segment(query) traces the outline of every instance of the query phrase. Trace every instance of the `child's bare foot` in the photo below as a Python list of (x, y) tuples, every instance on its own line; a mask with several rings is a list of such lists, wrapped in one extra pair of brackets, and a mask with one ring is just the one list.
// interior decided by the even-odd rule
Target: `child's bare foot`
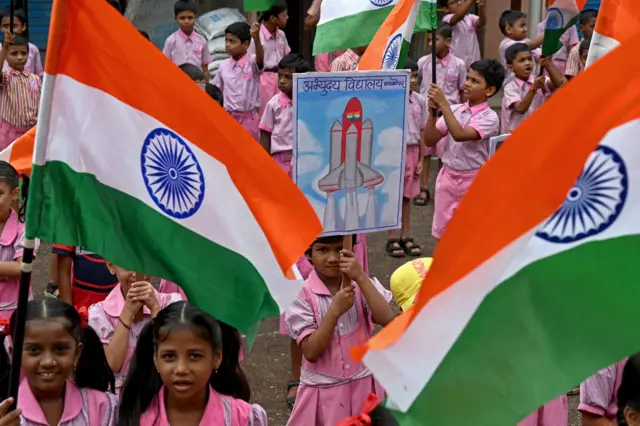
[(299, 381), (292, 381), (287, 383), (287, 395), (286, 399), (289, 409), (293, 409), (296, 400), (298, 387), (299, 387)]

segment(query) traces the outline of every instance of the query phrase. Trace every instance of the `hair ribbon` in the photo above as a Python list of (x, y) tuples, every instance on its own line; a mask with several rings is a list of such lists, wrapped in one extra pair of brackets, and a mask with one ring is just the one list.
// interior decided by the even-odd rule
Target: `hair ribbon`
[(376, 407), (379, 403), (379, 399), (376, 394), (372, 393), (367, 396), (367, 397), (364, 403), (361, 414), (354, 416), (350, 417), (339, 422), (336, 426), (369, 426), (372, 424), (372, 420), (369, 415)]
[(85, 329), (88, 324), (88, 310), (86, 306), (75, 306), (75, 308), (78, 313), (80, 317), (80, 325), (81, 329)]

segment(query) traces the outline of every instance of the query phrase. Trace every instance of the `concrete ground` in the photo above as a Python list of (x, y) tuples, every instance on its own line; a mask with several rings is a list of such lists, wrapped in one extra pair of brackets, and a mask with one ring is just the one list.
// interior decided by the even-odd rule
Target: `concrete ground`
[[(289, 376), (289, 338), (280, 335), (278, 331), (279, 325), (277, 318), (269, 318), (263, 322), (256, 342), (243, 363), (250, 381), (253, 394), (252, 400), (265, 408), (268, 413), (270, 426), (284, 426), (289, 416), (289, 411), (285, 402), (286, 386)], [(388, 287), (390, 276), (394, 270), (409, 259), (394, 259), (386, 255), (384, 248), (386, 237), (384, 233), (368, 235), (369, 263), (372, 274)], [(436, 242), (431, 236), (431, 225), (433, 214), (433, 204), (426, 207), (413, 207), (411, 217), (411, 234), (423, 248), (424, 255), (431, 256)], [(44, 243), (40, 249), (34, 270), (33, 283), (36, 294), (41, 294), (49, 278), (50, 256), (50, 246)], [(569, 426), (581, 426), (577, 410), (577, 396), (572, 396), (569, 400), (570, 409)], [(436, 170), (432, 169), (431, 188), (435, 180)]]

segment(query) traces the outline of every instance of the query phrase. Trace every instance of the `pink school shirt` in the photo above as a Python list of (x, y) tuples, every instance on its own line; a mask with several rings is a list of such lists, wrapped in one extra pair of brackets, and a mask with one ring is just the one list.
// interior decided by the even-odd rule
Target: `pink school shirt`
[[(80, 389), (71, 381), (67, 379), (64, 397), (64, 405), (62, 415), (58, 426), (116, 426), (118, 419), (118, 409), (119, 401), (116, 395), (87, 388)], [(18, 405), (22, 412), (20, 426), (49, 426), (42, 409), (31, 390), (27, 380), (23, 380), (20, 385), (18, 396)]]
[(207, 65), (212, 62), (212, 59), (207, 46), (207, 42), (205, 38), (194, 31), (188, 36), (180, 29), (173, 33), (166, 39), (163, 51), (164, 55), (168, 57), (173, 63), (179, 66), (183, 64), (188, 63), (200, 67)]
[[(242, 400), (220, 394), (210, 387), (209, 390), (209, 399), (199, 425), (202, 426), (268, 426), (268, 418), (264, 409), (260, 406), (256, 404), (251, 404)], [(163, 385), (157, 396), (154, 398), (149, 407), (140, 417), (140, 426), (170, 426), (167, 416), (165, 406), (165, 388)]]
[(471, 107), (468, 102), (464, 104), (456, 105), (451, 107), (455, 117), (463, 128), (471, 126), (479, 133), (481, 140), (460, 142), (455, 141), (448, 131), (444, 117), (440, 117), (436, 124), (436, 128), (446, 139), (441, 159), (448, 168), (460, 172), (470, 171), (479, 169), (489, 158), (489, 138), (499, 134), (499, 118), (497, 113), (490, 108), (487, 102)]
[[(25, 225), (19, 221), (18, 215), (11, 209), (10, 215), (5, 224), (0, 235), (0, 261), (15, 261), (23, 256), (24, 246)], [(17, 307), (17, 301), (19, 290), (19, 277), (9, 278), (0, 278), (0, 317), (8, 319)]]
[[(479, 43), (477, 35), (477, 25), (479, 21), (479, 16), (472, 14), (467, 14), (463, 19), (453, 26), (451, 50), (454, 55), (464, 61), (465, 65), (465, 70), (469, 68), (471, 64), (481, 58)], [(450, 23), (454, 14), (449, 14), (442, 18), (443, 22)]]
[[(264, 69), (266, 70), (277, 71), (278, 65), (282, 58), (291, 52), (285, 33), (281, 29), (276, 29), (275, 36), (262, 24), (260, 30), (259, 36), (263, 47), (264, 55)], [(255, 47), (254, 42), (252, 39), (248, 52), (250, 54), (255, 55)]]
[(292, 124), (293, 116), (292, 101), (288, 96), (279, 91), (267, 104), (260, 123), (260, 129), (265, 131), (271, 133), (271, 154), (292, 150), (293, 136), (293, 129)]
[(578, 407), (579, 411), (606, 418), (612, 422), (617, 423), (617, 413), (618, 409), (617, 400), (617, 393), (621, 383), (624, 368), (627, 361), (626, 359), (601, 370), (581, 383), (580, 388), (580, 403)]
[(533, 86), (534, 76), (532, 73), (527, 82), (515, 77), (511, 82), (505, 85), (502, 103), (501, 115), (502, 119), (501, 123), (501, 133), (512, 133), (517, 126), (527, 117), (543, 104), (544, 101), (549, 97), (552, 92), (549, 87), (550, 79), (546, 79), (545, 87), (537, 91), (529, 109), (526, 113), (522, 114), (515, 112), (514, 105), (522, 100)]
[[(552, 59), (554, 64), (560, 72), (564, 74), (570, 51), (575, 45), (580, 42), (578, 32), (575, 26), (571, 26), (560, 38), (560, 41), (563, 45), (561, 49), (553, 55)], [(538, 35), (544, 32), (546, 25), (546, 18), (535, 27)]]
[[(513, 80), (514, 76), (513, 72), (508, 70), (507, 66), (506, 57), (506, 52), (509, 47), (517, 43), (528, 43), (530, 39), (519, 40), (515, 40), (505, 37), (501, 41), (499, 47), (499, 55), (500, 61), (507, 71), (505, 80), (502, 87)], [(541, 54), (541, 50), (537, 48), (531, 51), (533, 58), (536, 63), (540, 60)], [(537, 72), (537, 65), (536, 65), (533, 72), (534, 76)]]
[[(29, 42), (28, 58), (24, 68), (25, 71), (42, 77), (44, 73), (44, 71), (39, 50), (36, 46)], [(6, 60), (3, 66), (3, 70), (10, 68)], [(1, 51), (1, 45), (0, 48)]]
[(408, 134), (407, 145), (416, 145), (420, 143), (422, 132), (426, 126), (428, 115), (427, 104), (426, 99), (416, 92), (411, 92), (409, 99), (410, 114), (408, 122)]
[[(467, 68), (463, 60), (450, 53), (443, 59), (436, 58), (436, 82), (442, 89), (449, 104), (457, 104), (461, 103), (460, 92), (464, 87), (467, 73)], [(422, 96), (426, 98), (429, 86), (432, 82), (432, 55), (428, 55), (419, 59), (418, 65), (422, 78), (421, 92)]]
[(224, 99), (224, 107), (227, 111), (236, 112), (244, 112), (257, 111), (260, 106), (260, 98), (259, 91), (261, 70), (255, 60), (254, 56), (247, 53), (237, 61), (232, 58), (228, 58), (222, 62), (213, 80), (213, 84), (222, 90)]
[(345, 52), (333, 60), (330, 67), (330, 72), (351, 71), (356, 70), (359, 62), (362, 57), (358, 55), (352, 50), (348, 48)]
[[(92, 305), (89, 309), (89, 319), (88, 323), (96, 332), (103, 344), (108, 344), (113, 336), (121, 314), (125, 304), (125, 298), (122, 293), (121, 284), (118, 284), (109, 294), (104, 301)], [(131, 325), (129, 344), (126, 357), (122, 367), (118, 372), (114, 372), (116, 380), (116, 388), (118, 392), (122, 387), (129, 368), (130, 361), (142, 329), (152, 318), (150, 310), (144, 305), (143, 310), (144, 317), (142, 321), (134, 322)], [(154, 290), (157, 299), (161, 309), (172, 303), (182, 300), (181, 294), (169, 294), (159, 293)]]

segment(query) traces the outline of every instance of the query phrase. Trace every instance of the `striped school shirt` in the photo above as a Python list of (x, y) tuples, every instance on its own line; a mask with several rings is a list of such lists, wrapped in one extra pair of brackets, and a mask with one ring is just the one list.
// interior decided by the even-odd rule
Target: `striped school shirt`
[(13, 68), (2, 70), (2, 79), (0, 85), (0, 119), (9, 125), (22, 128), (28, 128), (32, 127), (36, 124), (37, 120), (41, 89), (41, 80), (37, 75), (23, 71), (19, 71)]
[(343, 54), (338, 57), (331, 63), (331, 67), (330, 71), (333, 72), (348, 71), (352, 71), (356, 70), (361, 57), (352, 50), (348, 48)]

